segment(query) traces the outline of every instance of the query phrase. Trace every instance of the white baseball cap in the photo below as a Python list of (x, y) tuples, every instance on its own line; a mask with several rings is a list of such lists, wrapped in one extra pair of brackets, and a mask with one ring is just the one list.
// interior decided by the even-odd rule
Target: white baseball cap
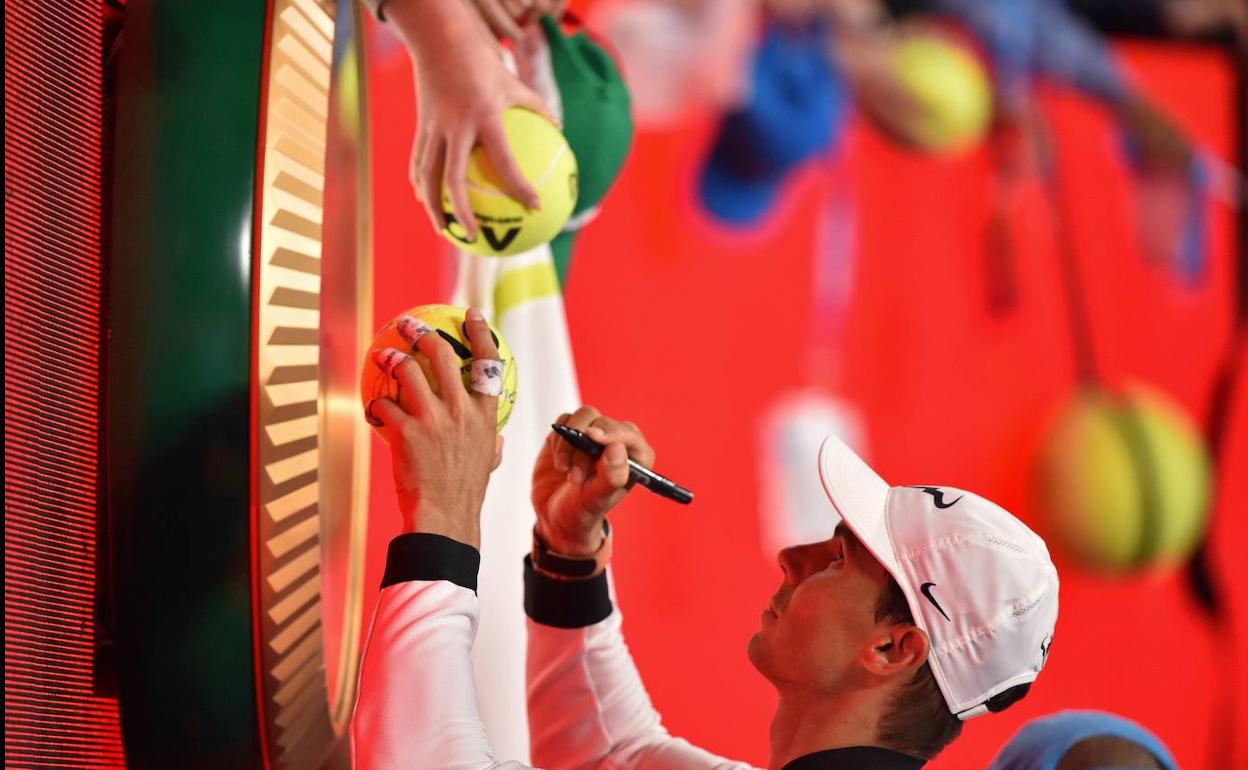
[(963, 720), (992, 711), (1000, 711), (1023, 696), (1043, 667), (1052, 642), (1058, 607), (1058, 577), (1044, 541), (1024, 524), (996, 504), (965, 490), (938, 486), (891, 487), (838, 438), (829, 435), (819, 450), (819, 472), (825, 491), (847, 526), (899, 584), (919, 628), (926, 632), (932, 645), (928, 661), (950, 711)]

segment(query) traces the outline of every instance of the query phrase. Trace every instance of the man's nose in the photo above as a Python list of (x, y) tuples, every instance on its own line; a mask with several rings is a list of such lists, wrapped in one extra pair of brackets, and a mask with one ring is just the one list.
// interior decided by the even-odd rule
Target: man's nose
[(777, 560), (787, 583), (794, 585), (800, 582), (803, 576), (801, 552), (802, 546), (789, 546), (778, 551)]

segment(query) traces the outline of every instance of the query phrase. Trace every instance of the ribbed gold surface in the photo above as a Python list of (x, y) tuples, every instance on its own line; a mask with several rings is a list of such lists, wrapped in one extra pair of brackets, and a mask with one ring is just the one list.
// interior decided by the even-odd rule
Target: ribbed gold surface
[[(341, 740), (354, 694), (367, 477), (367, 440), (350, 442), (345, 454), (326, 443), (331, 433), (336, 443), (341, 432), (331, 404), (356, 400), (354, 392), (337, 394), (337, 382), (323, 371), (322, 295), (327, 143), (335, 33), (334, 3), (327, 0), (274, 0), (267, 81), (257, 279), (256, 372), (258, 411), (257, 462), (260, 634), (265, 742), (275, 768), (314, 768), (324, 766)], [(329, 619), (324, 612), (323, 597), (332, 593), (343, 607)], [(348, 504), (332, 504), (337, 491), (324, 485), (348, 485)], [(354, 286), (371, 316), (371, 285)], [(327, 573), (324, 556), (331, 551), (341, 563)], [(369, 257), (353, 249), (337, 258), (357, 260)], [(336, 655), (328, 669), (335, 680), (327, 684), (326, 649)], [(353, 430), (360, 417), (352, 412), (347, 430)]]

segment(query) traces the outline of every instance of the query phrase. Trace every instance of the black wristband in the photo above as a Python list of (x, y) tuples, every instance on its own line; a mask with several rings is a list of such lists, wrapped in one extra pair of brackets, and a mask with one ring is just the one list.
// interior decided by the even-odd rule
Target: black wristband
[(607, 548), (610, 529), (609, 520), (603, 519), (603, 542), (596, 554), (588, 557), (578, 558), (560, 555), (550, 550), (548, 545), (541, 539), (535, 528), (533, 535), (533, 548), (531, 554), (534, 568), (540, 572), (556, 578), (566, 578), (576, 580), (587, 579), (601, 568), (605, 569), (605, 561), (610, 559), (610, 551), (601, 550)]
[(427, 533), (406, 533), (393, 538), (389, 545), (384, 575), (381, 585), (382, 589), (401, 582), (446, 580), (476, 592), (481, 553), (475, 548), (443, 535)]
[(588, 579), (568, 581), (555, 579), (542, 574), (534, 569), (530, 555), (524, 558), (524, 571), (525, 593), (524, 604), (526, 615), (540, 624), (562, 628), (579, 628), (595, 624), (607, 618), (613, 610), (605, 572)]

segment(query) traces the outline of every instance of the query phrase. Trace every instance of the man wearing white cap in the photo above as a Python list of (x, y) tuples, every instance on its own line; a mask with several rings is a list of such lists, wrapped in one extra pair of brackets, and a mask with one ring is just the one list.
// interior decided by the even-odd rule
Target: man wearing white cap
[[(786, 548), (778, 556), (784, 577), (747, 649), (752, 663), (779, 691), (768, 766), (774, 770), (915, 770), (959, 735), (962, 720), (1006, 707), (1024, 695), (1047, 658), (1057, 612), (1057, 575), (1042, 540), (1002, 508), (969, 492), (945, 487), (890, 487), (836, 438), (826, 440), (817, 466), (840, 526), (828, 541)], [(377, 403), (372, 407), (393, 453), (396, 483), (413, 503), (404, 509), (406, 533), (392, 541), (383, 587), (365, 648), (358, 701), (351, 730), (355, 768), (520, 768), (520, 763), (496, 761), (477, 714), (469, 654), (476, 628), (479, 509), (495, 454), (493, 397), (446, 386), (433, 395), (416, 365), (405, 361), (393, 368), (410, 403)], [(589, 434), (607, 449), (595, 462), (551, 434), (535, 468), (532, 500), (538, 515), (533, 554), (525, 562), (528, 625), (528, 701), (533, 763), (548, 768), (634, 768), (638, 770), (746, 770), (668, 734), (650, 702), (621, 636), (621, 618), (610, 599), (606, 570), (611, 547), (605, 515), (629, 490), (628, 458), (652, 466), (655, 455), (637, 428), (585, 407), (559, 421)], [(434, 334), (419, 343), (449, 385), (458, 376), (455, 362)], [(492, 350), (487, 328), (470, 324), (469, 335), (479, 356)]]

